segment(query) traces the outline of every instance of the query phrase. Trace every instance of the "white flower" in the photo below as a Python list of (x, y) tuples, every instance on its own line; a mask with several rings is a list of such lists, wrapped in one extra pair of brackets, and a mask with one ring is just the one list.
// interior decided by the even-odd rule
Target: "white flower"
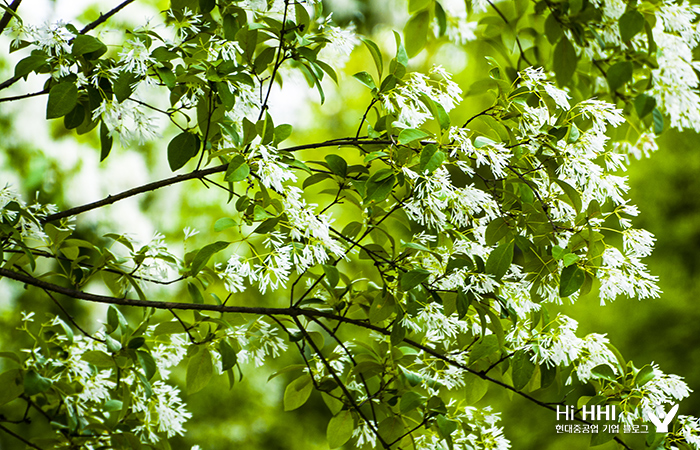
[(130, 39), (125, 42), (119, 55), (120, 60), (125, 70), (139, 76), (144, 76), (147, 74), (149, 67), (157, 61), (150, 56), (150, 52), (141, 39)]

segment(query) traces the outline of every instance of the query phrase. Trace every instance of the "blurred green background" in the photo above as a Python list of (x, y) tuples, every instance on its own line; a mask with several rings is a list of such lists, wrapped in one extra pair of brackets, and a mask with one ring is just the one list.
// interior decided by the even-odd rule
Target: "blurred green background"
[[(576, 318), (581, 335), (589, 332), (605, 333), (621, 352), (639, 367), (654, 361), (666, 372), (682, 375), (693, 390), (700, 390), (700, 314), (697, 307), (700, 240), (700, 136), (668, 130), (660, 138), (660, 150), (649, 159), (633, 161), (627, 173), (631, 188), (629, 196), (642, 212), (633, 223), (652, 232), (658, 240), (653, 255), (645, 260), (653, 274), (659, 276), (663, 298), (643, 301), (622, 298), (602, 307), (594, 293), (574, 304), (551, 308)], [(0, 105), (0, 184), (11, 183), (28, 201), (37, 195), (41, 202), (57, 204), (61, 209), (170, 175), (164, 149), (172, 130), (164, 130), (162, 141), (127, 149), (116, 146), (106, 163), (98, 163), (99, 141), (95, 134), (79, 137), (65, 131), (59, 120), (47, 124), (35, 117), (44, 117), (42, 98)], [(288, 380), (283, 376), (267, 382), (268, 376), (298, 358), (293, 350), (265, 368), (245, 367), (244, 378), (230, 390), (225, 378), (186, 400), (194, 416), (187, 424), (188, 435), (173, 440), (173, 448), (187, 448), (198, 443), (203, 450), (238, 448), (256, 450), (287, 449), (326, 449), (325, 428), (329, 417), (321, 398), (313, 395), (309, 403), (294, 412), (282, 412), (282, 393)], [(164, 233), (175, 248), (182, 245), (182, 229), (187, 225), (202, 232), (187, 244), (190, 250), (216, 239), (212, 226), (217, 219), (233, 213), (224, 193), (191, 181), (186, 185), (172, 187), (78, 218), (78, 229), (83, 239), (99, 241), (105, 232), (128, 231), (147, 241), (154, 229)], [(296, 130), (286, 145), (300, 144), (353, 135), (370, 98), (367, 91), (350, 76), (360, 70), (374, 71), (368, 50), (357, 47), (346, 67), (338, 90), (326, 79), (327, 104), (320, 106), (317, 93), (292, 73), (284, 92), (273, 94), (272, 113), (276, 123), (291, 123)], [(587, 436), (555, 434), (556, 414), (518, 398), (511, 399), (495, 386), (478, 405), (492, 404), (502, 415), (502, 424), (515, 449), (587, 448)], [(433, 44), (411, 62), (415, 70), (427, 69), (434, 62), (445, 66), (465, 92), (465, 99), (452, 118), (457, 124), (489, 106), (493, 97), (481, 88), (469, 88), (487, 77), (489, 67), (484, 57), (498, 53), (484, 41), (467, 43), (463, 48), (449, 43)], [(401, 29), (407, 16), (405, 2), (334, 1), (325, 6), (336, 11), (334, 18), (341, 24), (355, 23), (359, 31), (370, 34), (389, 57), (394, 50), (391, 28)], [(23, 339), (15, 330), (19, 310), (58, 312), (44, 297), (6, 280), (0, 280), (0, 344), (3, 350), (20, 346)], [(66, 306), (88, 329), (97, 329), (104, 318), (103, 309), (65, 301)], [(700, 415), (700, 395), (693, 395), (681, 403), (679, 414)], [(19, 442), (0, 432), (0, 449), (20, 449)], [(37, 423), (12, 428), (29, 436), (44, 425)], [(244, 305), (263, 301), (249, 292), (236, 299)], [(14, 65), (5, 59), (1, 79), (12, 75)], [(22, 82), (2, 96), (31, 91)], [(138, 24), (140, 17), (124, 14), (119, 19)], [(336, 207), (333, 212), (342, 224), (344, 212)], [(10, 406), (7, 418), (23, 414)], [(640, 437), (630, 439), (637, 449), (643, 446)], [(263, 302), (273, 305), (279, 298), (269, 295)], [(100, 9), (96, 7), (82, 19), (84, 23)], [(152, 2), (158, 9), (168, 2)], [(616, 448), (611, 443), (599, 448)], [(182, 369), (175, 376), (185, 378)]]

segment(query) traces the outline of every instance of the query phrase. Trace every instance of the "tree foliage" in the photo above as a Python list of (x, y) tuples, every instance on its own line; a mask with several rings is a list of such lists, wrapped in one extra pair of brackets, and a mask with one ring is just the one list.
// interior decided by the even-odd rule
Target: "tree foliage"
[[(193, 414), (184, 403), (222, 375), (231, 385), (291, 350), (296, 361), (275, 373), (288, 381), (278, 409), (294, 411), (315, 397), (324, 399), (329, 447), (509, 449), (510, 444), (487, 400), (494, 390), (508, 391), (552, 412), (565, 405), (614, 405), (624, 426), (648, 423), (690, 393), (682, 379), (646, 362), (628, 362), (603, 334), (576, 335), (577, 321), (547, 308), (596, 291), (602, 304), (623, 296), (642, 299), (661, 295), (642, 260), (651, 253), (654, 237), (631, 223), (638, 211), (629, 201), (623, 171), (631, 159), (651, 154), (664, 127), (700, 129), (700, 100), (693, 51), (700, 38), (697, 7), (681, 1), (469, 1), (408, 0), (408, 20), (386, 37), (337, 25), (317, 1), (271, 1), (173, 0), (154, 23), (104, 33), (133, 0), (126, 0), (85, 26), (59, 21), (39, 26), (23, 22), (19, 0), (6, 7), (1, 25), (13, 39), (9, 50), (22, 55), (2, 90), (39, 77), (44, 89), (1, 98), (0, 102), (21, 102), (36, 96), (46, 98), (45, 117), (71, 136), (93, 136), (103, 164), (109, 165), (113, 148), (154, 146), (175, 174), (83, 205), (28, 203), (8, 186), (0, 192), (0, 276), (56, 307), (48, 321), (27, 310), (15, 319), (27, 347), (3, 353), (0, 431), (31, 448), (169, 448), (169, 438), (183, 435)], [(118, 228), (98, 237), (82, 227), (81, 215), (170, 185), (203, 182), (228, 213), (207, 226), (211, 234), (186, 228), (184, 251), (158, 233), (144, 244)], [(310, 142), (270, 105), (285, 96), (294, 77), (306, 80), (323, 105), (328, 92), (362, 84), (366, 105), (351, 134)], [(488, 71), (472, 86), (462, 86), (441, 65), (429, 66), (436, 47), (489, 44)], [(646, 445), (652, 448), (698, 448), (699, 419), (679, 414), (666, 433), (648, 433)], [(78, 323), (74, 303), (108, 304), (97, 332)], [(488, 92), (490, 105), (479, 112), (462, 100), (473, 92)], [(630, 449), (625, 432), (593, 434), (592, 445), (611, 440)], [(363, 53), (363, 70), (347, 74), (343, 66), (350, 52)], [(32, 420), (47, 424), (24, 436), (12, 427)]]

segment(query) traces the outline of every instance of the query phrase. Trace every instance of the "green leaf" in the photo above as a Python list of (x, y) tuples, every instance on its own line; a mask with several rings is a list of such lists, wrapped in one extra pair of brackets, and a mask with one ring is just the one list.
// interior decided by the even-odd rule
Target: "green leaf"
[(395, 180), (395, 177), (392, 172), (389, 177), (378, 180), (374, 180), (371, 178), (366, 183), (364, 200), (367, 202), (373, 201), (378, 202), (385, 200), (388, 195), (392, 192)]
[(385, 442), (392, 442), (401, 437), (405, 432), (405, 426), (403, 422), (400, 417), (395, 416), (391, 416), (381, 421), (378, 427), (378, 431), (381, 436)]
[(591, 372), (595, 375), (600, 378), (606, 379), (610, 381), (616, 381), (617, 378), (613, 370), (609, 365), (605, 364), (600, 364), (592, 369)]
[(470, 365), (481, 359), (490, 355), (500, 349), (497, 336), (494, 334), (488, 334), (490, 335), (481, 336), (481, 338), (475, 343), (470, 352), (469, 361), (469, 365)]
[(329, 285), (333, 288), (338, 284), (340, 278), (338, 268), (332, 265), (323, 264), (322, 266), (327, 280)]
[(614, 92), (623, 86), (632, 79), (633, 71), (633, 66), (631, 62), (627, 61), (621, 61), (611, 66), (607, 71), (606, 76), (611, 92)]
[(175, 171), (183, 167), (190, 159), (196, 155), (199, 149), (200, 140), (198, 135), (188, 132), (182, 132), (173, 138), (168, 145), (168, 160), (171, 170)]
[(41, 393), (45, 392), (50, 389), (53, 384), (51, 380), (40, 375), (33, 370), (30, 370), (25, 373), (24, 378), (24, 393), (28, 396), (32, 396)]
[(418, 129), (407, 128), (402, 130), (399, 134), (398, 139), (399, 144), (404, 145), (424, 138), (430, 136), (430, 134)]
[(274, 144), (278, 144), (282, 142), (291, 136), (293, 129), (292, 125), (288, 124), (282, 124), (274, 127)]
[(324, 157), (330, 169), (334, 174), (344, 178), (347, 174), (347, 162), (343, 158), (338, 155), (334, 154), (329, 154)]
[(507, 222), (502, 217), (498, 217), (490, 222), (485, 231), (485, 241), (488, 246), (494, 245), (504, 237), (505, 237), (510, 230)]
[(514, 241), (507, 242), (502, 243), (491, 252), (486, 262), (485, 267), (486, 272), (493, 275), (499, 281), (507, 272), (513, 259), (514, 249)]
[(186, 378), (187, 394), (193, 394), (204, 388), (209, 382), (213, 374), (213, 368), (212, 359), (208, 349), (204, 347), (200, 347), (198, 351), (191, 357), (187, 367)]
[(430, 274), (431, 273), (424, 269), (415, 269), (404, 273), (400, 275), (399, 285), (401, 289), (405, 292), (409, 291), (428, 279)]
[(147, 380), (149, 380), (153, 378), (157, 372), (157, 366), (155, 360), (151, 354), (147, 352), (143, 351), (137, 351), (137, 358)]
[(465, 399), (468, 403), (468, 404), (472, 405), (479, 401), (486, 394), (488, 390), (488, 382), (480, 377), (474, 376), (467, 380), (465, 390)]
[(576, 212), (581, 212), (582, 208), (582, 204), (581, 195), (576, 189), (564, 181), (557, 178), (552, 179), (563, 191), (568, 200), (568, 203), (572, 205)]
[(372, 41), (366, 38), (361, 38), (362, 42), (368, 49), (375, 63), (378, 73), (379, 78), (381, 79), (383, 71), (383, 58), (380, 50), (378, 46)]
[(642, 93), (635, 98), (634, 103), (635, 109), (639, 117), (642, 118), (646, 116), (651, 113), (654, 109), (656, 105), (656, 101), (654, 97), (647, 95)]
[(46, 119), (51, 119), (61, 117), (67, 114), (73, 110), (77, 104), (78, 100), (78, 89), (75, 84), (68, 82), (62, 82), (52, 87), (49, 93), (46, 112)]
[(556, 46), (552, 55), (553, 67), (557, 82), (561, 86), (566, 85), (572, 78), (576, 70), (578, 59), (575, 49), (569, 40), (564, 35)]
[(421, 10), (428, 7), (434, 0), (408, 0), (408, 8), (409, 14), (412, 14), (417, 11)]
[(187, 285), (187, 289), (190, 296), (194, 304), (202, 304), (204, 303), (204, 299), (201, 292), (197, 286), (193, 283), (188, 281)]
[(220, 232), (229, 228), (236, 226), (237, 224), (233, 219), (226, 217), (217, 220), (214, 225), (214, 229), (216, 232)]
[(562, 258), (562, 262), (563, 260), (564, 267), (566, 267), (570, 266), (580, 260), (580, 258), (578, 255), (571, 253), (566, 253)]
[(636, 385), (640, 387), (652, 380), (655, 376), (653, 367), (648, 365), (640, 369), (635, 376), (634, 381)]
[(441, 166), (445, 159), (445, 155), (442, 151), (438, 150), (436, 145), (430, 144), (424, 147), (420, 154), (420, 160), (419, 167), (421, 174), (426, 173), (430, 174), (434, 171)]
[(404, 39), (408, 55), (412, 57), (418, 54), (425, 46), (430, 23), (430, 16), (429, 12), (424, 10), (414, 15), (409, 19), (404, 28)]
[(563, 31), (561, 26), (558, 21), (555, 14), (549, 14), (545, 20), (544, 27), (545, 35), (548, 41), (552, 44), (556, 43), (563, 35)]
[(30, 73), (35, 71), (39, 71), (43, 67), (47, 65), (49, 57), (46, 53), (42, 52), (35, 51), (29, 56), (19, 61), (15, 67), (15, 71), (14, 73), (15, 77), (24, 77)]
[(565, 298), (577, 292), (584, 282), (585, 278), (584, 272), (576, 265), (573, 265), (566, 267), (562, 270), (560, 280), (559, 293), (560, 297)]
[(661, 134), (664, 128), (664, 119), (662, 114), (658, 108), (653, 108), (652, 113), (653, 125), (654, 133), (658, 135)]
[(113, 91), (116, 98), (118, 102), (122, 102), (129, 98), (133, 94), (135, 87), (135, 82), (137, 81), (137, 77), (132, 72), (122, 71), (114, 82), (113, 87)]
[(72, 50), (72, 56), (80, 56), (85, 55), (87, 59), (96, 59), (103, 54), (107, 52), (107, 46), (95, 37), (83, 34), (79, 34), (73, 39)]
[(529, 354), (522, 350), (518, 350), (513, 356), (511, 361), (513, 385), (514, 389), (521, 390), (528, 384), (534, 373), (536, 365), (530, 360)]
[(313, 385), (308, 374), (304, 374), (290, 383), (285, 389), (284, 398), (284, 411), (290, 411), (298, 408), (305, 404), (309, 397), (313, 389)]
[(632, 9), (624, 13), (619, 20), (619, 27), (621, 39), (625, 42), (630, 41), (635, 35), (644, 29), (645, 19), (642, 13), (641, 14), (638, 10)]
[(94, 365), (99, 368), (107, 368), (114, 367), (115, 363), (114, 359), (110, 355), (105, 352), (96, 350), (84, 352), (80, 359)]
[(212, 11), (213, 9), (216, 5), (216, 0), (199, 0), (199, 9), (201, 13), (206, 14)]
[(208, 245), (199, 250), (195, 256), (192, 262), (191, 270), (190, 272), (191, 276), (196, 276), (207, 263), (212, 255), (226, 248), (230, 245), (230, 242), (222, 241), (218, 241)]
[(247, 178), (250, 173), (250, 168), (245, 159), (242, 155), (236, 155), (229, 163), (227, 169), (224, 179), (228, 182), (238, 182), (243, 180)]
[(425, 397), (414, 391), (407, 391), (401, 398), (399, 404), (399, 409), (402, 414), (409, 412), (418, 407), (422, 405), (425, 401)]
[(237, 353), (233, 347), (230, 344), (227, 339), (222, 339), (219, 343), (218, 349), (221, 356), (222, 366), (222, 371), (228, 370), (234, 367), (237, 362)]
[[(398, 32), (394, 31), (394, 35), (397, 48), (395, 59), (396, 63), (397, 63), (405, 68), (408, 64), (408, 56), (405, 48), (401, 41), (401, 36)], [(391, 68), (392, 72), (396, 72), (396, 68)]]
[(20, 370), (18, 369), (12, 369), (1, 374), (0, 375), (0, 386), (3, 386), (0, 390), (0, 406), (5, 404), (17, 398), (24, 393), (24, 386), (21, 381)]
[(105, 337), (105, 341), (107, 348), (109, 352), (114, 353), (119, 352), (122, 348), (122, 346), (120, 342), (108, 335), (106, 336)]
[(100, 161), (104, 161), (108, 156), (111, 150), (113, 143), (113, 138), (109, 135), (109, 131), (107, 127), (103, 121), (100, 127), (100, 140), (101, 146)]
[(378, 295), (371, 304), (368, 315), (371, 323), (378, 323), (383, 321), (390, 317), (395, 310), (396, 304), (394, 296), (388, 293), (384, 295)]
[(377, 88), (372, 76), (368, 73), (364, 71), (355, 74), (352, 76), (356, 79), (361, 83), (367, 87), (372, 90)]
[(329, 446), (331, 449), (343, 446), (352, 436), (354, 429), (354, 419), (351, 410), (343, 410), (333, 417), (331, 419), (328, 424), (326, 433)]

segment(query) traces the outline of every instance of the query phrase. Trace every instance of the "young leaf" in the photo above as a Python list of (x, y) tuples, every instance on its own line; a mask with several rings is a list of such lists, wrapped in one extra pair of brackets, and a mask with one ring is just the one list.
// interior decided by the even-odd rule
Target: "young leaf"
[(332, 449), (343, 446), (352, 436), (354, 429), (354, 419), (351, 410), (343, 410), (330, 419), (328, 424), (326, 433), (329, 446)]
[(230, 242), (220, 241), (208, 245), (199, 250), (195, 256), (192, 262), (190, 273), (193, 277), (197, 275), (208, 262), (212, 255), (224, 249), (230, 245)]
[(635, 375), (634, 381), (636, 385), (640, 387), (650, 381), (655, 377), (654, 370), (652, 366), (646, 365)]
[(383, 71), (383, 57), (379, 48), (374, 42), (366, 38), (361, 38), (362, 42), (368, 49), (375, 63), (377, 69), (378, 75), (381, 80)]
[(404, 145), (424, 138), (429, 136), (429, 134), (421, 130), (408, 128), (402, 130), (399, 134), (398, 140), (399, 144)]
[(313, 389), (313, 384), (311, 383), (311, 379), (308, 374), (305, 374), (290, 383), (285, 390), (284, 397), (284, 411), (290, 411), (299, 408), (308, 400)]
[(355, 74), (352, 76), (356, 79), (361, 83), (370, 89), (376, 89), (376, 85), (372, 77), (369, 73), (363, 71)]
[(212, 359), (208, 349), (202, 346), (190, 359), (188, 363), (186, 375), (186, 385), (188, 394), (193, 394), (204, 388), (209, 382), (213, 374), (213, 368)]

